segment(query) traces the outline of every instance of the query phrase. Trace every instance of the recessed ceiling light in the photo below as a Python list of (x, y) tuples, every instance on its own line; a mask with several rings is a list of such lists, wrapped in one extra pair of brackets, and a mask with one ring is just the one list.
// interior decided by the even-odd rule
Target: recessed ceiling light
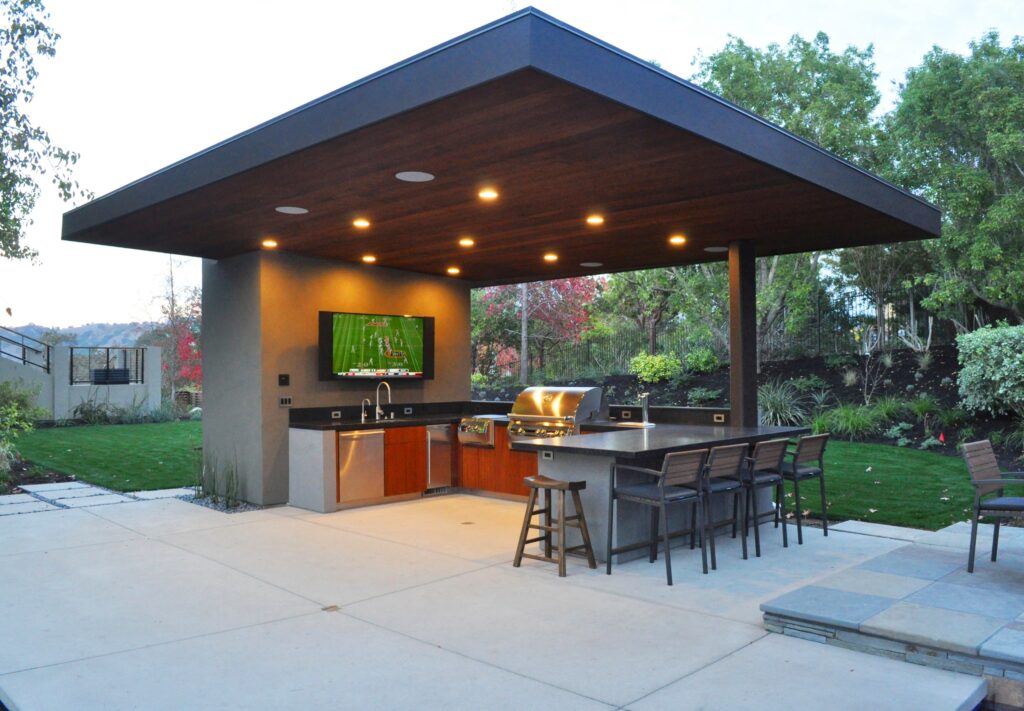
[(484, 188), (479, 191), (478, 196), (480, 199), (490, 201), (497, 199), (499, 197), (499, 193), (493, 188), (487, 187), (489, 188)]
[(704, 251), (708, 253), (723, 253), (728, 251), (728, 248), (723, 246), (710, 246), (704, 248)]
[(472, 247), (475, 245), (475, 241), (472, 237), (466, 236), (459, 239), (458, 242), (459, 246), (469, 248), (467, 247)]
[(395, 177), (400, 181), (416, 183), (427, 182), (434, 180), (435, 176), (430, 173), (419, 171), (402, 171), (395, 174)]
[(453, 266), (451, 266), (447, 268), (447, 273), (450, 275), (456, 275), (460, 274), (461, 271), (459, 267)]
[(365, 229), (370, 227), (371, 223), (367, 218), (360, 217), (353, 220), (352, 225), (357, 228), (361, 229)]
[(546, 253), (543, 257), (544, 261), (551, 262), (556, 262), (558, 259), (558, 255), (554, 253)]
[(376, 256), (367, 254), (362, 257), (362, 261), (366, 263), (375, 263), (377, 260)]
[(581, 267), (590, 268), (598, 268), (603, 266), (602, 262), (589, 261), (587, 262), (581, 262), (580, 265)]
[(586, 223), (593, 226), (603, 225), (606, 219), (601, 215), (597, 214), (593, 214), (586, 217)]
[(679, 246), (683, 245), (687, 242), (687, 238), (681, 234), (674, 234), (669, 237), (669, 243), (675, 246)]
[(269, 238), (265, 239), (261, 242), (262, 247), (269, 249), (273, 249), (278, 246), (278, 242), (273, 239)]
[(298, 215), (307, 214), (309, 210), (301, 207), (293, 206), (280, 206), (275, 208), (276, 211), (283, 214), (294, 215)]

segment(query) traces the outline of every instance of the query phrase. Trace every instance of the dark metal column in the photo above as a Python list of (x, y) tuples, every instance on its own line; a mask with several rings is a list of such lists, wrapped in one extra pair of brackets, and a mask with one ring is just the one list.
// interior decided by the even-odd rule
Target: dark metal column
[(737, 426), (754, 426), (758, 425), (757, 404), (756, 284), (754, 244), (750, 241), (742, 240), (730, 242), (728, 255), (729, 277), (730, 400), (731, 424)]

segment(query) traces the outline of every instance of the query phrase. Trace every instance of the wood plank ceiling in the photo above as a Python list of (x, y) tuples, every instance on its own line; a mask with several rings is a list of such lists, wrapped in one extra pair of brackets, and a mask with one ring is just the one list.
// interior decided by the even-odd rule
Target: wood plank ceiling
[[(480, 284), (510, 282), (690, 263), (723, 258), (705, 251), (737, 239), (752, 239), (760, 255), (927, 237), (910, 225), (622, 105), (532, 69), (524, 69), (73, 235), (74, 240), (220, 259), (259, 249), (261, 240), (272, 236), (283, 250), (316, 257), (359, 262), (365, 254), (376, 256), (376, 265), (440, 275), (457, 265), (460, 277)], [(399, 182), (394, 173), (410, 170), (432, 172), (436, 180), (422, 183)], [(282, 215), (273, 208), (286, 205), (309, 209), (306, 215)], [(486, 203), (476, 195), (485, 186), (498, 190), (499, 199)], [(678, 248), (667, 241), (671, 234), (685, 234), (688, 243)], [(584, 221), (589, 214), (602, 214), (605, 223), (594, 228)], [(359, 216), (371, 221), (369, 229), (356, 229), (351, 222)], [(456, 243), (470, 235), (476, 244), (467, 250)], [(557, 254), (557, 261), (545, 262), (545, 253)], [(601, 267), (581, 267), (582, 262), (599, 262)]]

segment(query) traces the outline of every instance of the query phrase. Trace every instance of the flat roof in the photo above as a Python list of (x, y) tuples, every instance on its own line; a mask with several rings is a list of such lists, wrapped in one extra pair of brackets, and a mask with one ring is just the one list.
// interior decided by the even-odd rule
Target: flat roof
[[(372, 254), (378, 265), (440, 275), (457, 266), (463, 279), (490, 284), (694, 263), (724, 258), (719, 249), (735, 239), (752, 240), (759, 256), (935, 237), (941, 228), (937, 207), (713, 94), (529, 7), (308, 103), (64, 214), (62, 239), (216, 259), (258, 250), (263, 239), (275, 238), (280, 250), (356, 262)], [(411, 184), (394, 178), (399, 171), (428, 171), (436, 178)], [(301, 206), (310, 212), (300, 215), (280, 214), (277, 206)], [(495, 188), (499, 198), (486, 202), (477, 196), (483, 187)], [(675, 234), (687, 238), (683, 246), (668, 243)], [(474, 239), (470, 249), (457, 244), (464, 236)], [(369, 220), (369, 228), (354, 227), (357, 217)], [(602, 224), (587, 224), (590, 215), (601, 215)]]

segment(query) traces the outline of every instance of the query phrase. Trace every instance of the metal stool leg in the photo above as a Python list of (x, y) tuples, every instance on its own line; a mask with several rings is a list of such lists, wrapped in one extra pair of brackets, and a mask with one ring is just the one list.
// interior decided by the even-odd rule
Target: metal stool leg
[(782, 530), (783, 544), (784, 548), (788, 548), (788, 540), (786, 514), (785, 501), (785, 482), (783, 478), (777, 485), (776, 490), (777, 505), (775, 510), (776, 524), (777, 528), (780, 517), (782, 522)]
[(997, 558), (1000, 526), (1001, 520), (1000, 518), (996, 518), (994, 525), (992, 549), (991, 554), (991, 561), (995, 562)]
[(558, 523), (557, 525), (559, 538), (558, 543), (558, 555), (559, 553), (558, 565), (559, 577), (566, 577), (566, 566), (565, 562), (566, 554), (566, 547), (565, 504), (565, 490), (559, 490), (559, 500)]
[(750, 502), (750, 507), (753, 512), (752, 520), (753, 526), (755, 546), (755, 557), (761, 557), (761, 548), (759, 532), (760, 521), (757, 498), (757, 487), (752, 487), (749, 494)]
[(659, 524), (659, 514), (660, 508), (651, 506), (650, 529), (649, 562), (653, 563), (657, 560), (658, 550)]
[(802, 545), (802, 507), (799, 490), (799, 478), (794, 476), (793, 481), (794, 487), (795, 511), (797, 526), (798, 545)]
[[(543, 488), (544, 500), (544, 524), (548, 527), (552, 526), (552, 507), (553, 503), (551, 490)], [(548, 558), (552, 558), (552, 531), (548, 528), (544, 533), (544, 555)]]
[(706, 543), (707, 543), (705, 509), (703, 496), (701, 495), (698, 500), (698, 504), (695, 510), (697, 525), (700, 531), (700, 541), (703, 571), (704, 575), (708, 573), (708, 561)]
[(536, 489), (531, 487), (523, 523), (513, 563), (513, 567), (520, 567), (525, 547), (525, 543), (531, 520), (534, 514), (533, 510), (536, 500)]
[(669, 523), (664, 501), (663, 500), (660, 504), (661, 519), (663, 519), (664, 531), (663, 537), (664, 539), (667, 583), (670, 587), (673, 584), (671, 563), (670, 542)]
[(614, 490), (614, 474), (612, 474), (610, 479), (607, 524), (606, 551), (606, 574), (611, 576), (612, 564), (612, 555), (614, 520), (614, 503), (615, 499)]
[[(823, 535), (827, 537), (828, 535), (828, 522), (827, 503), (824, 472), (822, 468), (822, 472), (819, 476), (821, 500)], [(824, 466), (823, 461), (820, 466)]]

